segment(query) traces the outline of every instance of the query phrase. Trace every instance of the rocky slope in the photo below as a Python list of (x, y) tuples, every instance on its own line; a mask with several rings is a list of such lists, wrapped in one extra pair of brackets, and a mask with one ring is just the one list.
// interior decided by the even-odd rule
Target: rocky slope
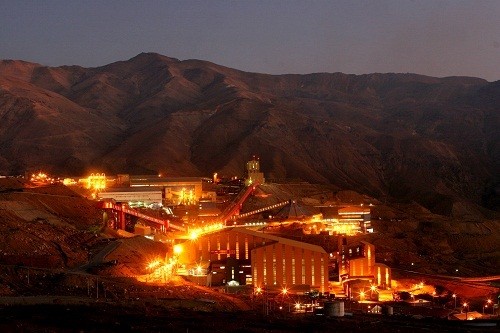
[(197, 60), (182, 61), (147, 52), (131, 59), (96, 68), (68, 66), (54, 68), (20, 61), (0, 61), (0, 174), (14, 174), (40, 167), (54, 173), (79, 174), (95, 170), (116, 173), (162, 173), (175, 176), (222, 174), (243, 175), (245, 161), (254, 154), (260, 156), (262, 168), (268, 179), (298, 178), (315, 183), (328, 183), (344, 189), (353, 189), (376, 197), (418, 202), (433, 212), (456, 216), (490, 214), (482, 208), (498, 209), (499, 179), (495, 178), (500, 168), (499, 131), (500, 81), (490, 83), (482, 79), (462, 77), (435, 78), (412, 74), (383, 74), (355, 75), (321, 73), (306, 75), (271, 75), (248, 73)]
[(23, 265), (35, 267), (66, 268), (74, 268), (87, 262), (89, 247), (100, 239), (95, 234), (102, 226), (102, 214), (89, 199), (84, 198), (62, 185), (52, 185), (41, 187), (33, 187), (16, 178), (0, 179), (0, 263), (2, 270), (7, 265)]

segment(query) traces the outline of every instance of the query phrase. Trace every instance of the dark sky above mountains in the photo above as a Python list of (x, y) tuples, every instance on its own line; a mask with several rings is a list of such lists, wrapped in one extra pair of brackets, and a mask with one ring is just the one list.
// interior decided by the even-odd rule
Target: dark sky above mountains
[(1, 0), (0, 5), (0, 59), (19, 59), (54, 66), (64, 65), (99, 66), (115, 61), (127, 59), (141, 52), (155, 52), (181, 59), (202, 59), (246, 71), (276, 74), (288, 73), (339, 72), (358, 74), (378, 72), (409, 72), (441, 77), (459, 75), (480, 77), (491, 81), (500, 80), (500, 1), (421, 0), (365, 1), (115, 1), (67, 1), (63, 0), (41, 1)]

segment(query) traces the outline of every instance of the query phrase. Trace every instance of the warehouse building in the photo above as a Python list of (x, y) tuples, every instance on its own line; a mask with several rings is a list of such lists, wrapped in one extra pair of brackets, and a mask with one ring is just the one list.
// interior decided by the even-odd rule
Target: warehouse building
[(338, 210), (338, 224), (352, 224), (357, 226), (359, 231), (363, 233), (370, 233), (374, 231), (371, 224), (371, 211), (369, 207), (359, 206), (348, 206)]
[(113, 182), (113, 187), (106, 186), (99, 192), (99, 197), (103, 199), (113, 199), (118, 202), (139, 202), (152, 203), (166, 205), (196, 205), (202, 201), (216, 202), (216, 191), (211, 189), (205, 178), (197, 177), (160, 177), (152, 175), (137, 175), (119, 174)]
[(147, 205), (162, 205), (163, 201), (163, 194), (161, 189), (146, 187), (136, 187), (134, 188), (108, 188), (101, 191), (98, 195), (100, 199), (113, 199), (117, 202), (136, 203), (143, 203)]
[(292, 289), (296, 286), (308, 286), (323, 292), (328, 291), (328, 271), (329, 255), (322, 247), (243, 228), (234, 228), (204, 236), (196, 240), (184, 242), (184, 246), (189, 248), (183, 252), (183, 262), (204, 263), (208, 265), (208, 280), (211, 285), (235, 284), (244, 285), (252, 285), (256, 287), (286, 287)]
[(293, 240), (243, 228), (234, 227), (200, 237), (200, 238), (182, 243), (185, 248), (180, 259), (183, 263), (202, 266), (207, 269), (207, 284), (212, 286), (233, 285), (251, 285), (256, 288), (261, 287), (281, 289), (285, 287), (289, 290), (317, 290), (321, 292), (331, 291), (334, 285), (342, 286), (347, 295), (352, 295), (371, 286), (375, 286), (385, 289), (391, 286), (391, 271), (388, 266), (375, 262), (375, 245), (363, 241), (348, 245), (345, 237), (339, 237), (338, 252), (329, 254), (320, 246)]

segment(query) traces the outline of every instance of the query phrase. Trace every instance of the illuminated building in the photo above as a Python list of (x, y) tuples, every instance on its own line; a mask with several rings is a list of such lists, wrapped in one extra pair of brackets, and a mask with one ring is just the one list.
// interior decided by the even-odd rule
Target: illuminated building
[[(119, 174), (116, 179), (116, 185), (124, 188), (128, 186), (132, 196), (134, 188), (141, 188), (146, 193), (146, 188), (155, 189), (154, 191), (161, 191), (163, 198), (163, 204), (180, 205), (196, 205), (201, 200), (216, 202), (216, 196), (214, 191), (204, 191), (204, 179), (200, 177), (161, 177), (154, 175), (137, 175)], [(138, 197), (134, 201), (141, 201)]]
[(47, 174), (41, 171), (38, 172), (30, 174), (26, 171), (25, 177), (30, 180), (31, 183), (38, 186), (42, 186), (46, 185), (53, 184), (59, 181), (51, 177)]
[(130, 187), (140, 187), (147, 186), (160, 188), (164, 191), (165, 199), (167, 202), (175, 204), (196, 204), (202, 197), (203, 191), (202, 178), (198, 177), (185, 177), (169, 178), (153, 176), (129, 176)]
[(246, 165), (247, 173), (247, 178), (245, 181), (246, 185), (259, 184), (263, 184), (265, 180), (264, 178), (264, 174), (260, 171), (260, 163), (258, 159), (254, 156), (252, 160), (248, 161)]
[(374, 231), (371, 225), (371, 212), (369, 207), (357, 206), (348, 206), (339, 209), (335, 212), (328, 208), (323, 210), (323, 222), (326, 224), (325, 229), (329, 234), (348, 235), (354, 235), (360, 233), (370, 233)]
[(279, 239), (276, 242), (260, 246), (252, 250), (252, 276), (254, 286), (278, 285), (279, 286), (292, 288), (298, 285), (309, 285), (312, 289), (316, 289), (324, 293), (328, 288), (328, 255), (324, 249), (319, 246), (283, 238), (275, 237)]
[(252, 284), (258, 288), (263, 286), (280, 288), (285, 287), (290, 288), (307, 285), (322, 292), (328, 290), (328, 270), (329, 256), (322, 247), (243, 228), (233, 228), (200, 237), (195, 241), (187, 241), (185, 246), (190, 246), (190, 250), (186, 251), (183, 260), (193, 263), (198, 262), (210, 263), (209, 270), (209, 277), (211, 285), (226, 284), (234, 280), (237, 284)]
[(106, 179), (106, 175), (103, 173), (100, 174), (98, 173), (95, 174), (93, 172), (90, 176), (84, 179), (80, 179), (79, 182), (84, 184), (85, 188), (94, 190), (99, 191), (104, 189), (107, 187), (106, 184), (107, 180)]
[(70, 178), (66, 178), (63, 180), (63, 184), (66, 186), (76, 185), (77, 183), (74, 179)]
[(391, 270), (387, 265), (375, 262), (375, 245), (363, 241), (348, 246), (345, 236), (339, 239), (339, 250), (336, 255), (339, 278), (340, 282), (344, 283), (344, 289), (350, 288), (354, 284), (360, 284), (359, 281), (365, 281), (364, 285), (374, 285), (385, 289), (391, 287)]
[(136, 203), (140, 202), (146, 205), (156, 204), (157, 205), (162, 205), (163, 201), (163, 195), (161, 190), (155, 188), (145, 187), (136, 187), (134, 188), (109, 188), (102, 191), (98, 195), (100, 199), (113, 199), (117, 202), (125, 202)]
[(369, 207), (357, 206), (348, 206), (338, 210), (338, 223), (340, 224), (357, 226), (360, 232), (366, 233), (367, 232), (373, 232), (373, 229), (371, 225), (371, 216)]

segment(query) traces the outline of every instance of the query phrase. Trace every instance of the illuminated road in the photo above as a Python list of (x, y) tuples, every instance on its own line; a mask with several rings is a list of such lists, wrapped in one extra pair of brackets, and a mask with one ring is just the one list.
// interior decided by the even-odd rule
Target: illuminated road
[(471, 277), (469, 278), (459, 277), (453, 276), (439, 275), (424, 273), (396, 268), (392, 268), (393, 271), (398, 271), (408, 273), (415, 275), (438, 279), (450, 281), (457, 284), (465, 284), (473, 286), (484, 287), (488, 287), (492, 284), (487, 282), (500, 280), (500, 276)]
[(461, 281), (468, 282), (483, 282), (496, 281), (500, 281), (500, 275), (496, 275), (498, 276), (494, 276), (476, 277), (464, 278), (460, 278)]

